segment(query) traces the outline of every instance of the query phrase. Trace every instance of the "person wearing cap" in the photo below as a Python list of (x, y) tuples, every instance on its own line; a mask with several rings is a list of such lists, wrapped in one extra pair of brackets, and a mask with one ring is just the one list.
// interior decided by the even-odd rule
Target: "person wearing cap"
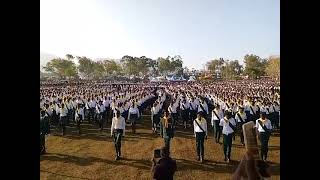
[(121, 140), (125, 135), (125, 120), (121, 115), (120, 111), (117, 111), (115, 117), (113, 117), (111, 127), (111, 135), (113, 138), (115, 146), (116, 152), (116, 158), (114, 159), (119, 160), (121, 157)]
[(261, 146), (261, 149), (260, 156), (262, 160), (266, 161), (267, 157), (268, 149), (268, 144), (269, 138), (271, 134), (272, 128), (271, 122), (270, 120), (266, 118), (266, 114), (265, 113), (261, 113), (260, 118), (256, 120), (256, 124), (255, 126), (258, 132), (260, 142)]
[(237, 114), (236, 112), (235, 119), (237, 123), (237, 128), (240, 136), (240, 140), (243, 145), (244, 145), (244, 137), (242, 127), (243, 124), (247, 122), (246, 112), (245, 114), (244, 109), (244, 107), (242, 106), (239, 107), (239, 111)]
[(217, 103), (213, 111), (212, 112), (211, 124), (213, 128), (214, 134), (215, 143), (219, 143), (220, 141), (221, 134), (221, 130), (222, 130), (219, 124), (220, 124), (220, 120), (223, 119), (223, 112), (220, 108), (220, 105), (218, 104)]
[(204, 160), (204, 139), (207, 139), (207, 133), (208, 135), (207, 127), (207, 123), (206, 119), (202, 116), (202, 112), (198, 112), (197, 117), (193, 122), (194, 128), (194, 133), (196, 140), (196, 144), (197, 156), (198, 156), (197, 160), (203, 162)]
[(225, 112), (225, 116), (224, 118), (220, 120), (220, 124), (219, 125), (223, 127), (222, 131), (223, 137), (223, 144), (224, 158), (225, 156), (224, 161), (230, 162), (231, 151), (232, 145), (232, 140), (233, 134), (236, 128), (236, 122), (234, 118), (232, 118), (231, 113), (232, 112), (227, 111)]

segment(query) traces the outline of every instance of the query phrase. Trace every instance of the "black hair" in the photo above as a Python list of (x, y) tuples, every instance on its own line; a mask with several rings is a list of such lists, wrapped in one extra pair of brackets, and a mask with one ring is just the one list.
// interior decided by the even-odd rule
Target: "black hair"
[(162, 158), (166, 158), (169, 157), (170, 153), (169, 150), (167, 146), (165, 146), (160, 149), (160, 154)]

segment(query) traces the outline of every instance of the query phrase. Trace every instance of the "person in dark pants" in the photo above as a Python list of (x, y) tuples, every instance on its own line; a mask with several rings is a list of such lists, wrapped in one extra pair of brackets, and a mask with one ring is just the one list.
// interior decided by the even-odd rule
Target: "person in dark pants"
[(159, 107), (156, 101), (153, 105), (153, 107), (151, 109), (151, 115), (152, 125), (152, 129), (153, 133), (157, 133), (157, 126), (159, 123)]
[(125, 136), (125, 119), (121, 116), (119, 115), (121, 114), (120, 111), (117, 111), (116, 114), (116, 118), (115, 116), (112, 120), (111, 129), (111, 135), (113, 138), (115, 146), (116, 152), (116, 160), (119, 160), (121, 156), (121, 138)]
[(40, 154), (42, 154), (46, 153), (45, 140), (45, 135), (48, 134), (48, 127), (49, 129), (47, 122), (48, 121), (49, 121), (48, 117), (45, 111), (43, 110), (41, 110), (40, 113), (41, 113), (40, 120)]
[(170, 115), (173, 121), (173, 128), (176, 129), (176, 126), (178, 118), (177, 108), (176, 103), (175, 103), (172, 101), (171, 101), (169, 106), (168, 109)]
[(103, 129), (105, 117), (105, 107), (102, 103), (102, 101), (99, 101), (98, 107), (99, 109), (99, 118), (98, 120), (100, 131), (104, 130)]
[(268, 143), (272, 128), (271, 121), (266, 118), (266, 114), (264, 113), (262, 113), (259, 119), (256, 120), (256, 127), (258, 132), (259, 138), (261, 145), (261, 150), (260, 155), (262, 160), (266, 161), (267, 157), (268, 149)]
[(225, 113), (225, 118), (220, 120), (220, 126), (224, 127), (223, 128), (222, 130), (223, 138), (223, 145), (224, 157), (225, 155), (224, 161), (230, 162), (231, 151), (232, 145), (232, 140), (233, 134), (236, 128), (236, 124), (235, 119), (231, 117), (231, 112), (227, 111)]
[(66, 127), (65, 128), (66, 124), (67, 116), (68, 111), (67, 108), (66, 108), (64, 103), (62, 103), (60, 110), (60, 126), (62, 129), (62, 135), (65, 135)]
[(192, 120), (196, 119), (197, 115), (198, 106), (195, 101), (193, 96), (192, 98), (191, 96), (191, 99), (189, 103), (190, 103), (190, 119)]
[(77, 124), (78, 134), (81, 134), (81, 122), (83, 121), (84, 115), (84, 108), (82, 104), (78, 104), (77, 107), (76, 111), (75, 112), (75, 120)]
[(184, 98), (180, 105), (181, 113), (181, 117), (184, 124), (184, 127), (186, 130), (187, 124), (189, 121), (189, 102), (188, 104)]
[(222, 130), (219, 124), (220, 124), (220, 120), (223, 119), (223, 112), (220, 108), (220, 106), (221, 105), (217, 104), (212, 112), (212, 116), (211, 123), (212, 126), (214, 131), (214, 135), (215, 143), (219, 143), (220, 142), (221, 132)]
[(128, 118), (128, 120), (131, 122), (132, 132), (133, 133), (137, 132), (136, 131), (136, 122), (140, 116), (140, 114), (139, 110), (135, 104), (134, 101), (129, 109)]
[(164, 142), (166, 147), (167, 147), (169, 151), (170, 153), (170, 142), (171, 140), (174, 136), (174, 131), (172, 122), (172, 118), (169, 116), (169, 112), (167, 111), (166, 110), (162, 119), (161, 117), (160, 130), (160, 134), (163, 139), (164, 137)]
[(236, 112), (235, 119), (238, 123), (237, 122), (237, 127), (239, 134), (241, 143), (244, 145), (244, 137), (242, 127), (243, 124), (247, 122), (247, 120), (246, 113), (244, 113), (244, 109), (241, 105), (239, 108), (239, 112), (237, 114)]
[(196, 144), (197, 154), (198, 158), (196, 159), (199, 161), (204, 162), (204, 139), (207, 139), (207, 122), (205, 118), (203, 117), (202, 116), (202, 112), (200, 112), (197, 114), (197, 118), (193, 121), (194, 128), (194, 132), (196, 140)]

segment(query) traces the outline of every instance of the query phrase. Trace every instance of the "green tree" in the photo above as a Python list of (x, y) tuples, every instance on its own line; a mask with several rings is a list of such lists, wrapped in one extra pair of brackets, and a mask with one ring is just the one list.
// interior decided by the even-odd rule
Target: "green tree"
[(97, 61), (99, 62), (94, 62), (94, 68), (93, 66), (94, 72), (93, 71), (94, 78), (98, 79), (102, 78), (105, 74), (105, 70), (104, 65), (102, 61)]
[(79, 63), (78, 69), (80, 73), (84, 78), (89, 79), (90, 79), (94, 77), (94, 74), (95, 62), (88, 58), (84, 56), (82, 57), (78, 57)]
[(104, 63), (104, 68), (106, 72), (107, 75), (112, 75), (112, 74), (116, 75), (120, 74), (122, 70), (121, 65), (114, 60), (104, 60), (103, 65)]
[(162, 75), (167, 75), (169, 71), (170, 72), (172, 70), (171, 63), (169, 59), (170, 58), (164, 58), (160, 57), (157, 59), (158, 65), (159, 70)]
[(127, 56), (123, 56), (120, 61), (123, 65), (124, 70), (125, 74), (130, 75), (136, 75), (138, 74), (137, 63), (136, 59), (134, 57), (126, 55)]
[(275, 78), (279, 78), (280, 76), (280, 57), (270, 57), (267, 63), (266, 68), (266, 73), (267, 75), (272, 77)]
[(67, 61), (68, 60), (73, 60), (74, 58), (74, 56), (70, 54), (66, 54)]
[(244, 59), (245, 67), (245, 71), (244, 69), (245, 74), (249, 76), (251, 78), (256, 78), (260, 76), (264, 75), (265, 65), (266, 67), (266, 61), (265, 59), (261, 59), (259, 56), (251, 54), (252, 55), (245, 55)]
[(238, 77), (242, 71), (242, 67), (239, 63), (238, 60), (231, 61), (227, 60), (225, 62), (224, 60), (224, 65), (223, 65), (221, 70), (221, 74), (224, 79), (236, 79), (237, 75)]
[(72, 61), (59, 58), (54, 58), (56, 59), (53, 59), (46, 64), (47, 65), (43, 67), (45, 71), (52, 73), (55, 75), (59, 76), (62, 79), (64, 79), (68, 77), (77, 77), (77, 68), (74, 62)]

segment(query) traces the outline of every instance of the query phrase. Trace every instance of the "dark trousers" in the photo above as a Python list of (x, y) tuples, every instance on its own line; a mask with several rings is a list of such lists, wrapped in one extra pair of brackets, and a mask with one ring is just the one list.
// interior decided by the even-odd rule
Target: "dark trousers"
[(196, 148), (198, 157), (200, 157), (204, 158), (204, 144), (205, 134), (206, 136), (205, 132), (196, 132)]
[(134, 134), (136, 130), (136, 122), (138, 118), (138, 115), (136, 114), (130, 114), (130, 119), (132, 131)]
[(227, 135), (223, 134), (223, 149), (225, 157), (229, 158), (230, 159), (231, 152), (232, 142), (233, 133)]
[(104, 116), (105, 112), (101, 112), (99, 116), (100, 116), (98, 120), (99, 124), (100, 131), (101, 130), (103, 130), (103, 128), (105, 116), (105, 114)]
[(89, 111), (88, 118), (88, 122), (91, 123), (91, 120), (95, 119), (94, 118), (94, 108), (90, 108)]
[(67, 116), (62, 116), (64, 117), (60, 117), (60, 126), (62, 129), (62, 135), (65, 135), (66, 128), (65, 125), (66, 127), (66, 122)]
[(81, 132), (81, 122), (83, 119), (82, 115), (79, 115), (79, 119), (77, 121), (77, 126), (79, 135)]
[(115, 143), (116, 154), (117, 156), (121, 156), (121, 140), (123, 132), (123, 129), (114, 129), (113, 135), (114, 145)]
[[(106, 107), (105, 116), (106, 116), (105, 120), (106, 118), (106, 123), (108, 123), (108, 119), (110, 118), (110, 107)], [(126, 117), (125, 116), (125, 118), (126, 118)]]
[(170, 144), (171, 138), (169, 137), (165, 137), (164, 140), (165, 145), (168, 149), (170, 153)]
[(175, 127), (177, 122), (178, 116), (178, 114), (177, 113), (173, 113), (171, 114), (173, 122), (173, 126)]
[(159, 123), (160, 119), (158, 114), (154, 114), (156, 115), (153, 115), (152, 124), (153, 129), (156, 131), (157, 129), (157, 127)]
[(220, 141), (220, 137), (221, 137), (222, 130), (219, 124), (221, 122), (218, 120), (214, 120), (214, 137), (217, 143), (218, 142)]
[(196, 119), (197, 114), (196, 110), (191, 110), (190, 113), (190, 118), (192, 121)]
[(45, 151), (45, 134), (43, 133), (41, 134), (40, 135), (40, 154)]
[(261, 148), (260, 156), (262, 159), (263, 160), (267, 159), (268, 147), (268, 143), (270, 135), (268, 133), (262, 132), (260, 134), (259, 140), (260, 138)]

